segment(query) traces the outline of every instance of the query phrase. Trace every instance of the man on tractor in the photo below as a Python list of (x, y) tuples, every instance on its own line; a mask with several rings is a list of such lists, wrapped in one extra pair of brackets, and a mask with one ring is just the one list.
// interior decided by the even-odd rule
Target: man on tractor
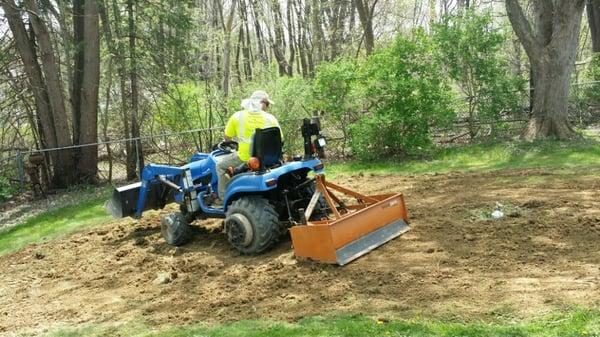
[(238, 144), (238, 151), (233, 151), (229, 154), (218, 157), (217, 169), (218, 181), (218, 198), (220, 199), (214, 203), (218, 205), (223, 199), (225, 195), (227, 185), (231, 179), (227, 173), (228, 168), (232, 167), (234, 168), (248, 161), (251, 155), (251, 147), (252, 139), (256, 129), (261, 129), (271, 127), (280, 127), (276, 118), (271, 114), (265, 111), (275, 102), (270, 100), (268, 95), (265, 91), (257, 90), (248, 98), (241, 101), (242, 110), (237, 112), (230, 117), (225, 128), (225, 140), (235, 140)]

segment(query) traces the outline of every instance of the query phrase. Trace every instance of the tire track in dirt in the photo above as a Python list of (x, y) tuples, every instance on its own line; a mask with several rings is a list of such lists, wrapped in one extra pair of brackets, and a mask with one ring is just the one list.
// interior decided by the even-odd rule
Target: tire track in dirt
[[(570, 305), (599, 306), (600, 254), (596, 245), (600, 237), (600, 183), (596, 176), (584, 172), (568, 175), (542, 170), (507, 170), (487, 173), (457, 173), (423, 176), (356, 176), (340, 178), (336, 182), (367, 193), (404, 192), (413, 230), (344, 267), (298, 262), (292, 256), (288, 239), (266, 254), (250, 257), (240, 256), (229, 246), (216, 221), (199, 222), (195, 239), (184, 247), (176, 249), (165, 244), (160, 236), (159, 213), (154, 211), (140, 220), (117, 221), (55, 241), (31, 246), (0, 258), (1, 281), (0, 286), (0, 334), (35, 333), (59, 326), (89, 323), (114, 323), (141, 320), (154, 326), (184, 324), (199, 321), (220, 322), (253, 318), (295, 320), (306, 316), (343, 312), (402, 318), (418, 315), (490, 320), (500, 315), (530, 317)], [(503, 203), (506, 216), (498, 221), (481, 216), (491, 211), (496, 202)], [(155, 284), (158, 274), (168, 275), (168, 284)]]

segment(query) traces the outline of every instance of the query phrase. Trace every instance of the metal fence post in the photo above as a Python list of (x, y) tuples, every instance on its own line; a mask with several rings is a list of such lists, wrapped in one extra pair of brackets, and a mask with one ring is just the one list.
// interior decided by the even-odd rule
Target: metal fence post
[(140, 138), (136, 138), (135, 142), (136, 160), (136, 165), (138, 168), (138, 176), (140, 180), (142, 176), (142, 167), (140, 167), (140, 162), (139, 147), (138, 143), (140, 142)]
[(20, 188), (20, 192), (24, 192), (25, 188), (25, 180), (24, 171), (23, 158), (22, 154), (20, 150), (19, 151), (18, 149), (16, 158), (17, 164), (18, 175)]

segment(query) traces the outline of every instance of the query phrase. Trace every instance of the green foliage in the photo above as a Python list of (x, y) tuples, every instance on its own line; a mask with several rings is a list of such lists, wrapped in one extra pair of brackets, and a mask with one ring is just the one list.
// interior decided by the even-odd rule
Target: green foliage
[(317, 68), (316, 75), (313, 86), (313, 91), (315, 99), (316, 109), (323, 112), (328, 116), (342, 117), (350, 113), (356, 112), (358, 105), (356, 99), (356, 85), (359, 78), (358, 74), (359, 66), (358, 62), (353, 59), (339, 59), (329, 63), (323, 63)]
[(450, 107), (450, 99), (449, 88), (443, 78), (440, 65), (436, 58), (432, 56), (435, 52), (429, 39), (423, 32), (416, 30), (410, 38), (399, 36), (390, 47), (381, 50), (370, 57), (362, 67), (360, 80), (358, 85), (363, 87), (364, 103), (367, 111), (351, 128), (351, 146), (358, 158), (365, 160), (415, 153), (431, 145), (430, 130), (432, 125), (443, 126), (453, 118), (454, 114)]
[[(584, 92), (585, 100), (591, 107), (594, 112), (600, 110), (600, 92), (599, 88), (598, 83), (593, 83), (592, 85), (586, 88)], [(588, 68), (587, 74), (591, 81), (594, 82), (600, 81), (600, 53), (596, 53), (593, 57), (591, 62)]]
[(7, 177), (3, 176), (0, 175), (0, 202), (10, 199), (15, 191), (16, 191), (16, 186), (10, 183), (9, 179)]
[(192, 82), (171, 85), (157, 100), (153, 121), (162, 127), (170, 131), (182, 131), (199, 128), (204, 128), (208, 127), (208, 117), (206, 114), (207, 109), (205, 105), (206, 99), (206, 94), (202, 87), (196, 85)]
[(269, 112), (276, 116), (278, 120), (282, 121), (310, 116), (313, 99), (311, 92), (311, 81), (298, 77), (276, 76), (276, 77), (263, 80), (245, 83), (243, 87), (232, 96), (233, 98), (234, 111), (241, 109), (240, 103), (242, 99), (249, 97), (254, 90), (265, 90), (276, 104), (269, 108)]
[[(502, 54), (502, 49), (506, 44), (507, 36), (501, 31), (495, 27), (490, 13), (478, 14), (473, 10), (469, 10), (459, 15), (445, 16), (441, 23), (434, 25), (432, 38), (438, 51), (438, 56), (445, 66), (446, 71), (450, 78), (457, 82), (463, 95), (467, 96), (466, 104), (469, 120), (500, 120), (503, 114), (518, 111), (520, 102), (519, 98), (524, 89), (524, 80), (512, 74), (506, 56)], [(476, 136), (478, 126), (471, 125), (471, 136)]]

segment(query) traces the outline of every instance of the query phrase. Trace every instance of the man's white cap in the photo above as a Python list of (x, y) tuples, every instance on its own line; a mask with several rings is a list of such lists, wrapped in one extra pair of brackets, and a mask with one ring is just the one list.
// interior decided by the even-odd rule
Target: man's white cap
[(254, 91), (250, 97), (250, 99), (254, 100), (258, 100), (260, 101), (265, 100), (269, 102), (269, 104), (273, 105), (274, 103), (269, 97), (269, 96), (265, 91), (261, 90), (256, 90), (258, 91)]
[(266, 100), (271, 105), (275, 104), (271, 99), (270, 101), (268, 94), (262, 90), (258, 90), (253, 92), (249, 98), (242, 100), (241, 105), (244, 109), (251, 111), (261, 111), (261, 102)]

